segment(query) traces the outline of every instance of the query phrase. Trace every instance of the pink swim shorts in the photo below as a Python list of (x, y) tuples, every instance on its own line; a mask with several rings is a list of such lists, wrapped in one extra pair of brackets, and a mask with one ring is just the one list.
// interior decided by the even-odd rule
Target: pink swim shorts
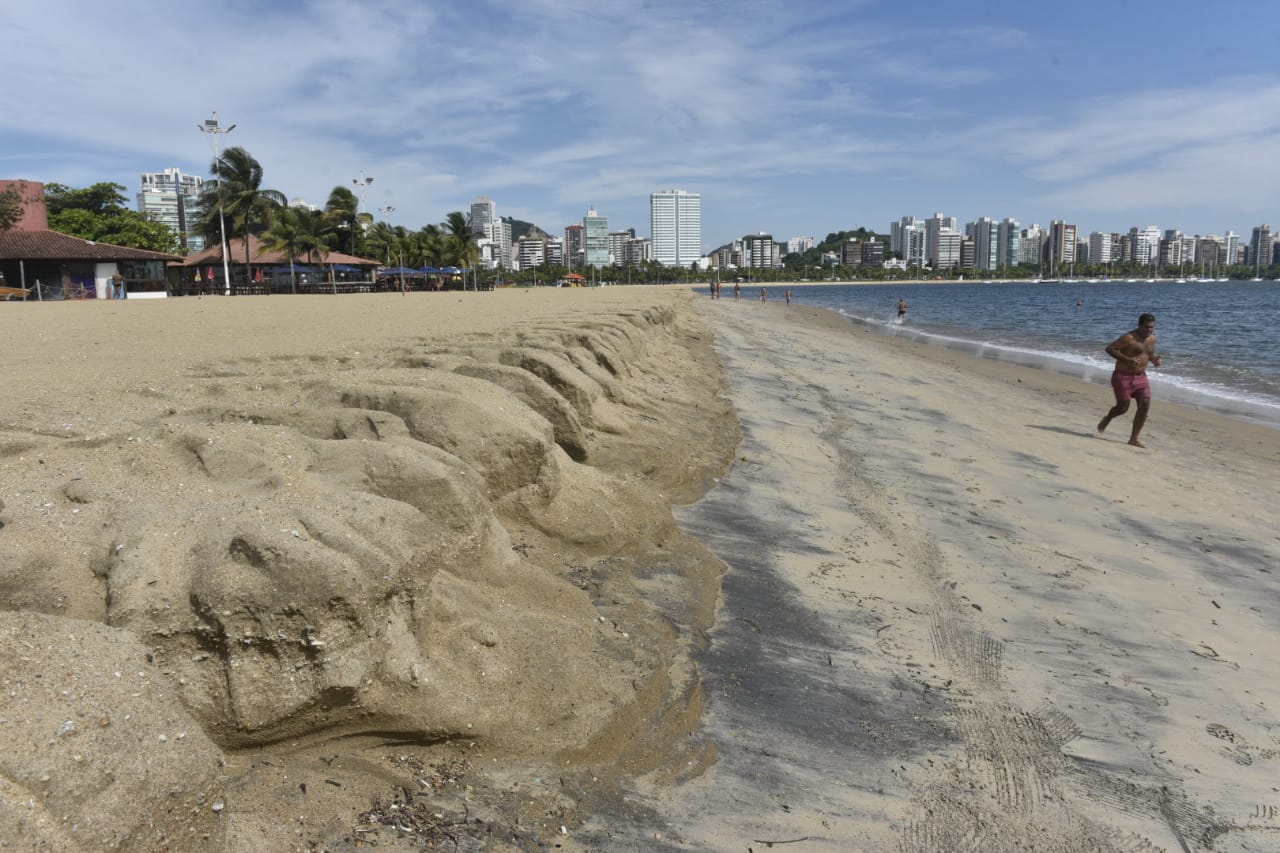
[(1116, 371), (1112, 374), (1111, 383), (1117, 402), (1124, 402), (1134, 398), (1147, 399), (1151, 397), (1150, 385), (1146, 374), (1127, 374)]

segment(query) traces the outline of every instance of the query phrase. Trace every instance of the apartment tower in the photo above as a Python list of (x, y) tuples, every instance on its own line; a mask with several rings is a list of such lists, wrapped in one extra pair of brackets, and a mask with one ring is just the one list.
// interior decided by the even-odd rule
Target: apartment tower
[(651, 233), (653, 259), (668, 267), (686, 267), (701, 258), (701, 195), (676, 189), (651, 193)]

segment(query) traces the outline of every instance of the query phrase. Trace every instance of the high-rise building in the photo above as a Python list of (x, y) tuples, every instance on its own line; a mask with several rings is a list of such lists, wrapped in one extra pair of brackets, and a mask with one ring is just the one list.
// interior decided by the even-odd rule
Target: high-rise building
[(966, 235), (974, 241), (974, 259), (972, 269), (987, 271), (994, 270), (1000, 266), (999, 259), (999, 229), (996, 223), (989, 217), (982, 217), (966, 226)]
[(919, 267), (924, 265), (926, 258), (925, 250), (926, 242), (926, 236), (924, 226), (920, 224), (913, 224), (900, 227), (901, 252), (906, 265)]
[(1077, 226), (1060, 220), (1051, 221), (1049, 232), (1049, 254), (1052, 271), (1059, 272), (1061, 267), (1074, 264), (1076, 257), (1077, 241)]
[(862, 243), (857, 240), (847, 240), (842, 243), (840, 257), (840, 265), (847, 266), (859, 267), (862, 263)]
[(546, 256), (546, 243), (541, 237), (524, 236), (517, 241), (517, 257), (520, 270), (532, 269), (544, 263)]
[(665, 266), (674, 267), (687, 267), (702, 257), (701, 238), (701, 194), (675, 189), (651, 193), (651, 236), (654, 259)]
[(796, 254), (805, 252), (814, 247), (815, 243), (815, 239), (811, 236), (798, 236), (789, 239), (787, 242), (787, 254)]
[(1254, 267), (1256, 271), (1262, 267), (1270, 265), (1272, 261), (1272, 234), (1269, 224), (1263, 224), (1254, 228), (1249, 246), (1249, 264)]
[(780, 266), (781, 262), (781, 255), (778, 244), (773, 240), (772, 235), (762, 231), (754, 235), (748, 235), (743, 237), (743, 264), (748, 267), (770, 269)]
[(180, 248), (194, 252), (202, 251), (205, 247), (204, 238), (191, 232), (202, 212), (197, 201), (205, 180), (201, 177), (183, 174), (178, 168), (170, 168), (158, 173), (141, 173), (141, 189), (136, 198), (138, 210), (167, 226), (178, 238)]
[(1131, 228), (1129, 234), (1130, 238), (1131, 260), (1138, 265), (1149, 265), (1155, 262), (1158, 258), (1161, 233), (1157, 226), (1151, 225), (1141, 229), (1135, 226)]
[(624, 261), (626, 243), (635, 238), (635, 229), (608, 232), (607, 239), (608, 251), (611, 265), (622, 265)]
[(919, 220), (913, 216), (905, 216), (890, 224), (890, 251), (901, 254), (905, 259), (907, 255), (907, 248), (903, 238), (904, 230), (920, 225)]
[[(956, 218), (937, 213), (925, 221), (925, 256), (931, 260), (938, 257), (937, 239), (941, 231), (945, 229), (954, 232), (959, 236)], [(958, 264), (958, 243), (957, 241), (955, 255)]]
[(601, 268), (609, 266), (608, 235), (608, 216), (600, 215), (595, 208), (590, 208), (582, 222), (584, 233), (584, 261), (586, 266)]
[(567, 225), (564, 232), (564, 263), (570, 268), (584, 266), (585, 240), (585, 231), (583, 225), (579, 224)]
[(1114, 259), (1112, 254), (1113, 242), (1111, 233), (1094, 231), (1090, 234), (1088, 241), (1089, 248), (1088, 263), (1097, 265), (1111, 263)]
[(1020, 259), (1019, 263), (1039, 267), (1045, 256), (1045, 246), (1047, 239), (1047, 233), (1037, 224), (1032, 224), (1021, 232), (1020, 247)]
[(653, 259), (652, 254), (652, 240), (645, 238), (632, 238), (626, 242), (623, 248), (623, 257), (622, 261), (625, 266), (632, 267), (639, 266)]
[(885, 258), (884, 243), (876, 240), (871, 240), (862, 243), (862, 248), (861, 266), (866, 267), (878, 267), (883, 265)]
[(932, 253), (929, 258), (932, 266), (935, 270), (942, 270), (957, 266), (960, 262), (961, 254), (962, 235), (952, 227), (943, 226), (936, 229), (931, 241)]
[(1021, 247), (1020, 224), (1016, 219), (1006, 218), (998, 225), (998, 243), (997, 248), (998, 266), (1003, 267), (1015, 266), (1021, 263)]
[(1224, 249), (1222, 261), (1222, 265), (1232, 265), (1240, 263), (1239, 254), (1240, 247), (1239, 236), (1234, 234), (1232, 231), (1227, 231), (1224, 240)]
[(564, 242), (561, 238), (547, 237), (545, 247), (545, 262), (550, 265), (555, 266), (564, 266)]
[(490, 227), (492, 223), (498, 220), (495, 201), (485, 196), (481, 196), (472, 202), (468, 221), (469, 227), (473, 234), (489, 237), (491, 236)]

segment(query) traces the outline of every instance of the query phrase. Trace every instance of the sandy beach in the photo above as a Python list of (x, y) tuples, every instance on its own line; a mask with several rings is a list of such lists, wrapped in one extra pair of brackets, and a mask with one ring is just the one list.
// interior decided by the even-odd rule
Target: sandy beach
[(1275, 431), (1161, 403), (1158, 376), (1146, 451), (1126, 446), (1127, 423), (1100, 437), (1094, 428), (1111, 401), (1108, 389), (1038, 371), (914, 345), (862, 331), (823, 311), (772, 304), (701, 300), (695, 306), (714, 328), (744, 435), (734, 468), (717, 488), (678, 515), (727, 564), (721, 608), (701, 665), (709, 700), (704, 724), (721, 751), (718, 764), (669, 798), (667, 817), (684, 845), (731, 851), (785, 841), (792, 850), (1272, 850), (1280, 848), (1276, 666), (1270, 648), (1280, 623), (1275, 572), (1280, 545), (1274, 526), (1280, 444)]
[(671, 286), (577, 290), (9, 305), (0, 309), (7, 354), (0, 403), (0, 834), (17, 850), (422, 850), (766, 850), (1273, 850), (1280, 847), (1280, 687), (1269, 645), (1280, 625), (1277, 516), (1280, 445), (1275, 431), (1163, 403), (1157, 377), (1145, 451), (1126, 446), (1127, 422), (1096, 435), (1109, 388), (877, 336), (824, 311), (755, 300), (711, 300)]

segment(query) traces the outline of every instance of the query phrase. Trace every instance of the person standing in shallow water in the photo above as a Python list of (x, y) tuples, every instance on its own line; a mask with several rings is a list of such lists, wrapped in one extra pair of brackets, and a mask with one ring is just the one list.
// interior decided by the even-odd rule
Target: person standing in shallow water
[(904, 298), (900, 298), (897, 308), (897, 315), (900, 320), (905, 318), (908, 308), (908, 304)]
[(1098, 433), (1104, 432), (1113, 419), (1127, 412), (1131, 400), (1136, 401), (1137, 407), (1128, 444), (1138, 447), (1146, 447), (1139, 440), (1139, 435), (1146, 421), (1150, 405), (1150, 387), (1146, 372), (1148, 365), (1159, 367), (1162, 359), (1155, 352), (1156, 337), (1155, 333), (1156, 317), (1149, 313), (1144, 313), (1139, 318), (1137, 328), (1124, 334), (1106, 347), (1106, 353), (1116, 360), (1116, 366), (1111, 378), (1116, 403), (1097, 425)]

